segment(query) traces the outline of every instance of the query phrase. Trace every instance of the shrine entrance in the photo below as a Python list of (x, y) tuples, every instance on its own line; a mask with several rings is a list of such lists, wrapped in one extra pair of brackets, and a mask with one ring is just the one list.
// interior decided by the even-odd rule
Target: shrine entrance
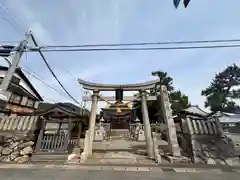
[[(84, 96), (83, 101), (92, 101), (89, 123), (89, 127), (85, 135), (84, 146), (84, 150), (81, 156), (82, 161), (84, 162), (93, 156), (93, 148), (96, 156), (96, 151), (100, 146), (104, 151), (117, 150), (121, 153), (124, 152), (130, 153), (130, 151), (134, 150), (134, 154), (123, 155), (120, 159), (126, 156), (131, 155), (130, 162), (135, 161), (139, 155), (140, 152), (136, 152), (141, 149), (148, 159), (155, 160), (159, 157), (153, 138), (148, 112), (147, 101), (150, 100), (157, 100), (157, 96), (149, 96), (147, 92), (149, 89), (159, 88), (160, 92), (160, 99), (164, 112), (164, 119), (168, 127), (167, 130), (167, 134), (169, 142), (169, 147), (173, 154), (177, 155), (181, 154), (177, 142), (176, 133), (174, 123), (171, 114), (171, 110), (167, 90), (164, 85), (157, 87), (158, 80), (149, 81), (144, 83), (133, 84), (117, 85), (101, 84), (93, 83), (78, 79), (85, 90), (89, 90), (93, 92), (92, 96)], [(134, 101), (141, 101), (141, 110), (142, 114), (141, 125), (140, 121), (136, 122), (137, 119), (135, 109), (129, 104)], [(109, 106), (102, 108), (100, 123), (96, 123), (97, 107), (99, 101), (105, 101)], [(102, 91), (115, 91), (115, 96), (111, 97), (103, 97), (98, 93)], [(123, 91), (137, 91), (139, 92), (137, 96), (124, 96)], [(137, 133), (137, 141), (131, 138), (132, 129), (137, 130), (132, 133)], [(106, 162), (109, 157), (108, 155), (112, 156), (111, 152), (102, 155), (107, 158), (102, 160)], [(112, 142), (103, 141), (108, 136), (107, 140)], [(114, 157), (118, 159), (119, 154)], [(137, 128), (132, 128), (134, 124)], [(109, 127), (107, 131), (105, 127)], [(136, 138), (136, 134), (132, 136)], [(129, 137), (128, 141), (125, 137)]]
[(116, 103), (101, 109), (100, 115), (104, 120), (105, 123), (110, 123), (111, 130), (112, 129), (129, 129), (129, 124), (133, 121), (131, 120), (136, 119), (135, 114), (136, 114), (134, 109), (132, 109), (132, 107), (126, 105), (121, 101), (120, 100)]
[(129, 118), (127, 117), (112, 117), (111, 122), (110, 120), (111, 128), (112, 129), (128, 129), (129, 127), (129, 123), (130, 125), (129, 120)]
[[(133, 84), (119, 85), (115, 85), (99, 84), (87, 82), (83, 80), (78, 80), (85, 90), (89, 90), (93, 91), (92, 97), (83, 97), (83, 101), (92, 101), (91, 113), (90, 117), (89, 128), (85, 136), (86, 145), (84, 145), (84, 151), (83, 155), (87, 158), (92, 156), (93, 146), (93, 141), (98, 140), (103, 138), (98, 136), (105, 133), (104, 129), (99, 129), (95, 134), (96, 125), (96, 121), (97, 107), (98, 101), (103, 101), (107, 102), (109, 106), (103, 108), (101, 114), (102, 124), (109, 124), (110, 128), (110, 136), (120, 137), (129, 134), (130, 125), (135, 119), (136, 121), (135, 109), (132, 108), (129, 103), (124, 103), (125, 101), (132, 102), (135, 100), (141, 101), (141, 106), (143, 115), (143, 119), (142, 119), (144, 127), (145, 150), (147, 150), (147, 154), (150, 159), (154, 159), (154, 149), (150, 123), (148, 113), (147, 104), (147, 100), (152, 98), (147, 96), (146, 91), (154, 87), (159, 80), (150, 81), (145, 83)], [(99, 91), (115, 91), (115, 97), (104, 97), (100, 96)], [(126, 97), (123, 95), (124, 91), (139, 91), (139, 97), (130, 96), (132, 97)], [(121, 144), (126, 147), (126, 142), (121, 142), (120, 144), (121, 139), (118, 139), (119, 142), (115, 142), (116, 146), (120, 148)], [(157, 97), (151, 97), (155, 99)], [(98, 135), (97, 137), (94, 135)]]

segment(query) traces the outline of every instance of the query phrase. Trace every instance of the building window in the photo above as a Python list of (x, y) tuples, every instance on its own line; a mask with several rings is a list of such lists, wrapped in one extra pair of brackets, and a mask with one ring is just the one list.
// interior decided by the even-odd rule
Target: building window
[(28, 107), (33, 107), (34, 105), (34, 100), (30, 99), (28, 99), (26, 105)]
[(22, 96), (16, 94), (12, 94), (10, 98), (10, 102), (20, 104), (22, 97)]

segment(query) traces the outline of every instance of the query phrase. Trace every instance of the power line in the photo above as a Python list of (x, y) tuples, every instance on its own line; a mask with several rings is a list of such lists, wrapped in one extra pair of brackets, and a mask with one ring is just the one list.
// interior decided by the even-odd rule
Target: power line
[(24, 28), (21, 26), (21, 22), (20, 24), (16, 19), (9, 11), (9, 9), (2, 4), (0, 2), (0, 10), (1, 8), (3, 12), (4, 11), (6, 14), (10, 15), (11, 15), (11, 19), (13, 20), (15, 24), (12, 23), (6, 15), (5, 17), (5, 14), (0, 12), (0, 13), (2, 16), (6, 21), (7, 22), (8, 22), (17, 33), (21, 33), (18, 31), (23, 31)]
[[(44, 51), (94, 51), (107, 51), (122, 50), (126, 51), (127, 50), (159, 50), (184, 49), (191, 49), (212, 48), (224, 48), (239, 47), (240, 45), (226, 45), (208, 46), (204, 46), (198, 47), (200, 46), (190, 47), (170, 47), (162, 48), (154, 47), (156, 48), (151, 47), (145, 48), (128, 48), (106, 49), (101, 49), (103, 48), (97, 49), (72, 49), (60, 49), (52, 50), (48, 48), (74, 48), (95, 47), (108, 47), (129, 46), (136, 46), (157, 45), (163, 45), (184, 44), (190, 44), (211, 43), (217, 43), (236, 42), (240, 42), (240, 39), (223, 39), (221, 40), (198, 40), (184, 41), (154, 42), (149, 42), (133, 43), (113, 44), (95, 44), (75, 45), (50, 45), (38, 47)], [(2, 4), (0, 4), (0, 8), (8, 14), (11, 15), (12, 20), (16, 23), (14, 24), (16, 25), (12, 24), (6, 16), (0, 12), (5, 20), (19, 33), (17, 29), (21, 29), (20, 31), (24, 28), (20, 25), (24, 23), (19, 23), (16, 17), (12, 15), (9, 11), (9, 9)], [(16, 26), (14, 26), (17, 25), (18, 28), (16, 28)], [(31, 50), (34, 51), (34, 48)]]
[(1, 15), (6, 22), (8, 22), (11, 27), (18, 33), (20, 33), (15, 25), (12, 23), (10, 21), (5, 15), (0, 12)]
[[(67, 49), (69, 48), (63, 49), (43, 49), (40, 51), (45, 52), (79, 52), (98, 51), (141, 51), (160, 50), (181, 50), (200, 49), (208, 49), (227, 48), (239, 48), (240, 46), (240, 44), (232, 44), (230, 45), (219, 45), (201, 46), (184, 46), (162, 47), (147, 47), (129, 48), (73, 48)], [(39, 49), (37, 48), (33, 48), (29, 49), (30, 52), (39, 51)]]
[[(70, 96), (66, 96), (65, 93), (60, 90), (59, 90), (56, 88), (50, 85), (43, 80), (37, 75), (35, 74), (37, 73), (32, 72), (28, 69), (21, 67), (22, 70), (29, 75), (35, 79), (39, 81), (45, 85), (53, 90), (61, 96), (62, 96), (70, 100), (72, 100), (72, 99), (68, 97)], [(51, 100), (53, 100), (52, 98)]]
[[(215, 43), (219, 43), (236, 42), (240, 42), (240, 39), (228, 39), (223, 40), (206, 40), (202, 41), (198, 40), (190, 41), (182, 41), (162, 42), (148, 42), (150, 43), (145, 42), (141, 43), (136, 43), (116, 44), (103, 44), (83, 45), (62, 45), (50, 46), (30, 47), (29, 46), (28, 51), (38, 51), (40, 48), (42, 52), (53, 51), (81, 51), (77, 49), (79, 48), (83, 51), (102, 50), (121, 50), (121, 49), (125, 50), (126, 48), (95, 48), (89, 48), (92, 47), (106, 47), (131, 46), (138, 46), (157, 45), (168, 45), (179, 44), (177, 45), (184, 44), (201, 44), (206, 43), (204, 44)], [(163, 47), (146, 47), (149, 49), (185, 49), (204, 48), (220, 48), (233, 47), (237, 47), (240, 45), (238, 44), (228, 44), (226, 45), (222, 44), (224, 45), (215, 45), (195, 46), (183, 46)], [(136, 47), (134, 48), (127, 48), (127, 49), (132, 50), (139, 49), (143, 49), (143, 47)], [(87, 48), (85, 50), (84, 46), (85, 47)]]
[(75, 45), (49, 45), (38, 47), (42, 49), (55, 48), (76, 48), (93, 47), (110, 47), (127, 46), (138, 46), (155, 45), (165, 45), (182, 44), (194, 44), (211, 43), (218, 43), (235, 42), (240, 42), (240, 39), (224, 39), (220, 40), (200, 40), (182, 41), (178, 41), (154, 42), (146, 42), (134, 43), (130, 43), (112, 44), (93, 44)]
[(60, 95), (65, 97), (68, 98), (68, 96), (67, 96), (61, 91), (60, 91), (54, 87), (50, 85), (43, 80), (39, 77), (31, 72), (25, 68), (21, 68), (23, 71), (29, 75), (42, 83), (50, 88), (56, 92)]
[[(43, 80), (31, 70), (31, 72), (29, 69), (21, 67), (22, 70), (29, 75), (42, 83), (52, 89), (56, 92), (61, 96), (63, 96), (69, 99), (69, 97), (64, 94), (65, 93), (61, 91), (50, 85)], [(5, 59), (9, 65), (10, 67), (11, 63), (8, 59), (9, 58), (5, 58)], [(26, 52), (25, 57), (27, 61), (28, 59), (27, 53)]]
[(47, 100), (51, 102), (51, 101), (55, 103), (56, 103), (58, 102), (54, 99), (44, 96), (43, 97), (42, 95), (43, 99)]
[[(80, 104), (67, 90), (60, 81), (56, 75), (51, 68), (49, 64), (43, 54), (39, 49), (38, 51), (45, 64), (53, 76), (65, 92), (72, 100), (78, 104)], [(39, 46), (38, 45), (33, 35), (31, 33), (31, 36), (32, 40), (35, 45), (35, 46)]]
[[(31, 70), (27, 70), (26, 68), (21, 68), (23, 71), (32, 77), (41, 82), (45, 85), (49, 87), (59, 94), (59, 95), (63, 96), (67, 98), (70, 98), (64, 94), (64, 93), (60, 91), (48, 84), (36, 75), (32, 74), (34, 73), (29, 71)], [(9, 65), (10, 66), (12, 64), (10, 60), (9, 62), (9, 59), (5, 57), (6, 58), (4, 58)], [(27, 53), (26, 55), (26, 61), (27, 59)]]
[[(78, 104), (80, 103), (72, 96), (71, 95), (65, 88), (59, 80), (55, 74), (52, 70), (48, 63), (43, 55), (41, 51), (37, 51), (41, 54), (40, 55), (44, 61), (51, 73), (57, 81), (59, 84), (71, 99)], [(17, 21), (13, 18), (13, 19), (15, 23), (15, 25), (11, 23), (11, 21), (0, 11), (0, 12), (5, 20), (19, 33), (19, 31), (17, 30), (20, 26), (20, 30), (21, 28), (21, 27)], [(4, 10), (7, 13), (9, 13), (8, 9), (5, 7), (3, 6), (5, 5), (0, 4), (0, 8)], [(36, 46), (37, 46), (37, 44), (33, 36), (31, 36), (33, 41)], [(16, 24), (19, 25), (17, 29), (17, 27), (16, 25), (15, 27)]]
[(72, 79), (77, 82), (78, 82), (78, 79), (73, 76), (65, 67), (62, 67), (63, 69), (71, 78)]
[(18, 18), (17, 20), (17, 17), (13, 15), (14, 14), (10, 12), (9, 8), (5, 6), (2, 4), (0, 4), (1, 8), (2, 9), (7, 13), (19, 28), (19, 29), (24, 30), (25, 29), (22, 25), (24, 24), (22, 20), (21, 22)]
[(9, 40), (0, 40), (0, 43), (9, 44), (7, 45), (11, 44), (15, 44), (20, 42), (16, 40), (17, 41), (11, 40), (13, 41)]
[(162, 47), (143, 47), (125, 48), (127, 47), (121, 48), (89, 48), (92, 47), (109, 47), (130, 46), (139, 46), (160, 45), (168, 45), (179, 44), (177, 45), (184, 44), (201, 44), (206, 43), (204, 44), (215, 43), (219, 43), (236, 42), (240, 42), (240, 39), (226, 39), (224, 40), (205, 40), (201, 41), (201, 40), (186, 41), (182, 41), (162, 42), (151, 42), (135, 43), (115, 44), (107, 44), (79, 45), (66, 45), (46, 46), (34, 47), (30, 47), (25, 51), (39, 51), (40, 48), (42, 52), (50, 52), (57, 51), (55, 52), (62, 51), (117, 51), (121, 50), (125, 51), (146, 50), (177, 50), (196, 49), (200, 49), (219, 48), (235, 48), (240, 46), (240, 44), (212, 45), (191, 46), (182, 46)]

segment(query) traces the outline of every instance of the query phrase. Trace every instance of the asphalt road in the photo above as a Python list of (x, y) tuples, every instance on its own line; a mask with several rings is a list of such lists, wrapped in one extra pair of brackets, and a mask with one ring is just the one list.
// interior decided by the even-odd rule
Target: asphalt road
[(144, 172), (138, 171), (140, 172), (122, 171), (111, 171), (109, 170), (103, 171), (84, 169), (41, 169), (43, 168), (35, 169), (16, 169), (12, 168), (10, 169), (4, 168), (0, 170), (0, 180), (206, 180), (204, 179), (212, 180), (227, 180), (225, 179), (234, 180), (240, 180), (240, 173), (234, 172), (210, 172), (212, 171), (202, 173), (198, 172), (165, 172), (161, 171), (157, 172), (158, 171), (152, 172), (153, 171)]

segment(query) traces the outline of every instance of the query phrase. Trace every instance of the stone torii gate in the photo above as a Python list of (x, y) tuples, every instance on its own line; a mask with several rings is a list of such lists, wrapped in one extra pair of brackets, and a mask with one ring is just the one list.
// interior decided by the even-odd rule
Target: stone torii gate
[[(91, 100), (92, 101), (90, 118), (89, 123), (89, 132), (87, 139), (85, 138), (86, 145), (84, 145), (84, 151), (86, 158), (92, 155), (92, 147), (94, 135), (94, 130), (96, 122), (97, 109), (99, 97), (99, 91), (116, 91), (120, 89), (123, 91), (139, 91), (142, 111), (143, 122), (145, 134), (145, 140), (147, 148), (147, 153), (149, 158), (154, 158), (155, 154), (154, 153), (154, 146), (151, 129), (148, 112), (147, 104), (147, 100), (155, 100), (158, 98), (155, 96), (147, 96), (146, 90), (148, 90), (156, 87), (156, 83), (160, 80), (156, 80), (148, 81), (143, 83), (127, 84), (118, 84), (114, 85), (110, 84), (106, 84), (94, 83), (82, 80), (83, 79), (78, 79), (79, 83), (82, 85), (85, 90), (90, 90), (94, 92), (90, 100), (88, 96), (83, 97), (83, 100), (87, 101)], [(176, 131), (172, 117), (172, 112), (170, 106), (167, 90), (165, 86), (161, 86), (160, 97), (163, 109), (164, 117), (165, 122), (167, 126), (168, 141), (170, 152), (172, 152), (172, 155), (179, 156), (180, 152), (179, 146), (177, 140)], [(135, 97), (131, 97), (123, 97), (123, 101), (130, 101), (135, 99)], [(117, 100), (113, 97), (105, 97), (103, 98), (109, 101)]]

